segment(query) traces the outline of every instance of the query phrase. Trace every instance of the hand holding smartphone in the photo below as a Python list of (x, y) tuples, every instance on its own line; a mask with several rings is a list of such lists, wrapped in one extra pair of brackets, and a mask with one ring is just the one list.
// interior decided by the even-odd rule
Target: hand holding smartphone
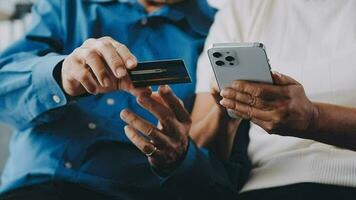
[[(263, 43), (221, 43), (219, 44), (214, 44), (212, 48), (208, 50), (208, 54), (210, 61), (212, 67), (220, 90), (230, 86), (233, 81), (237, 80), (241, 80), (257, 82), (268, 83), (273, 84), (273, 80), (269, 63)], [(229, 116), (233, 118), (240, 118), (231, 111), (229, 109), (228, 112)]]

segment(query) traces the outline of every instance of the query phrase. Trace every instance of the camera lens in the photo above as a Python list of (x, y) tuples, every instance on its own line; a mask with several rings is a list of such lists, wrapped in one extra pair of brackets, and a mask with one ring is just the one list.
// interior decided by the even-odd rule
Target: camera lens
[(235, 58), (231, 56), (227, 56), (225, 59), (226, 61), (231, 62), (235, 60)]
[(215, 58), (219, 58), (223, 55), (222, 54), (218, 52), (214, 52), (216, 53), (213, 53), (213, 55)]
[(221, 66), (222, 66), (226, 64), (222, 61), (216, 61), (216, 65)]

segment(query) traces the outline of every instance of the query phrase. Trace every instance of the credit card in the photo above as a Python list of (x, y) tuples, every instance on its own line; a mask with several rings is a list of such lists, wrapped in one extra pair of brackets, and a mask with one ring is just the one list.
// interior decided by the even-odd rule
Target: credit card
[(175, 84), (182, 83), (191, 83), (191, 79), (188, 72), (186, 67), (184, 61), (180, 59), (175, 60), (164, 60), (149, 62), (140, 62), (135, 69), (129, 70), (129, 75), (135, 87), (141, 87), (157, 85)]

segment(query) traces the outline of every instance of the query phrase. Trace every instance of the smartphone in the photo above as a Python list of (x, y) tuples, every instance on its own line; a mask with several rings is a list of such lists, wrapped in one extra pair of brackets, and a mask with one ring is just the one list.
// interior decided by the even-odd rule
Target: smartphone
[[(221, 43), (217, 44), (214, 44), (212, 48), (208, 50), (208, 54), (213, 71), (220, 90), (231, 85), (234, 80), (244, 80), (249, 81), (266, 83), (273, 84), (273, 80), (269, 60), (266, 53), (264, 45), (261, 43)], [(233, 118), (238, 118), (230, 109), (228, 112), (229, 116)]]

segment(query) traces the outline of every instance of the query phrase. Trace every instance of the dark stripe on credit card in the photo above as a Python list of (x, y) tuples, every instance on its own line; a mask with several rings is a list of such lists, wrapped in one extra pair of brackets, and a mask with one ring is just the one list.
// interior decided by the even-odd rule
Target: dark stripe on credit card
[(187, 70), (185, 64), (183, 60), (161, 60), (163, 61), (144, 62), (140, 62), (136, 68), (132, 70), (129, 70), (129, 75), (135, 87), (142, 87), (156, 85), (176, 84), (179, 83), (191, 83), (191, 79)]

